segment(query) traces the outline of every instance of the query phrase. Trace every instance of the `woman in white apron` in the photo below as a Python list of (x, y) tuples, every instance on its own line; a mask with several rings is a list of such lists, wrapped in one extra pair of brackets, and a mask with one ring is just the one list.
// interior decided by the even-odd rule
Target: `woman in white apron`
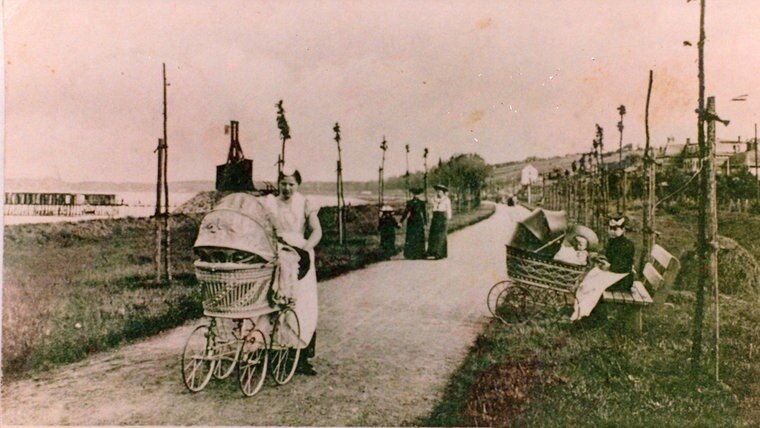
[(308, 359), (315, 355), (316, 326), (318, 314), (317, 283), (314, 254), (314, 248), (319, 242), (322, 236), (321, 226), (317, 215), (319, 207), (297, 191), (301, 181), (300, 172), (296, 170), (291, 173), (281, 173), (278, 180), (279, 190), (279, 196), (270, 195), (267, 200), (278, 235), (288, 245), (302, 249), (308, 253), (310, 264), (307, 272), (295, 285), (292, 290), (295, 305), (294, 309), (298, 317), (300, 326), (300, 341), (304, 344), (308, 344), (304, 350), (297, 369), (299, 373), (315, 376), (316, 372)]

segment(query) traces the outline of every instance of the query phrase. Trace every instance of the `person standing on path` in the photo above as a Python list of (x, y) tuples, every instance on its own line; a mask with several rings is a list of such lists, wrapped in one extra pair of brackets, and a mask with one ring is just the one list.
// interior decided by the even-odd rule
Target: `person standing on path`
[(385, 260), (389, 260), (396, 252), (396, 246), (395, 242), (396, 236), (396, 231), (400, 226), (395, 217), (394, 216), (394, 210), (390, 205), (386, 205), (381, 208), (378, 229), (380, 233), (380, 241), (382, 254)]
[(426, 255), (425, 246), (425, 226), (427, 223), (427, 217), (425, 203), (419, 197), (423, 190), (420, 188), (409, 189), (413, 196), (407, 203), (401, 221), (406, 221), (406, 232), (404, 252), (405, 259), (424, 259)]
[(298, 317), (300, 329), (300, 341), (308, 344), (305, 348), (297, 368), (298, 373), (309, 375), (316, 375), (316, 371), (307, 359), (315, 356), (316, 330), (318, 312), (317, 289), (314, 249), (321, 239), (322, 231), (318, 216), (319, 207), (298, 191), (302, 179), (298, 170), (280, 172), (278, 179), (279, 196), (268, 195), (267, 199), (275, 226), (278, 234), (286, 244), (301, 250), (304, 255), (308, 255), (309, 264), (308, 269), (304, 275), (299, 274), (297, 283), (294, 288), (295, 311)]
[(450, 199), (447, 195), (448, 189), (445, 185), (438, 184), (434, 186), (437, 193), (433, 200), (433, 212), (429, 234), (428, 249), (428, 256), (437, 259), (442, 259), (447, 257), (447, 223), (452, 217), (452, 212)]

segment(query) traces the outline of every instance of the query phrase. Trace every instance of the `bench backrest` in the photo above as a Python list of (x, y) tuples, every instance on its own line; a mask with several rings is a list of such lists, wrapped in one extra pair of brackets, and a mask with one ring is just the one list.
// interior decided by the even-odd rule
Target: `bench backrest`
[(679, 271), (681, 266), (679, 260), (661, 246), (655, 243), (651, 251), (651, 263), (658, 267), (658, 271), (661, 275), (663, 279), (662, 284), (663, 286), (668, 287), (672, 286)]
[(662, 288), (662, 291), (654, 295), (654, 300), (656, 305), (661, 305), (667, 298), (667, 291), (673, 284), (680, 268), (680, 261), (660, 245), (655, 244), (652, 249), (650, 255), (650, 260), (646, 264), (642, 273), (646, 282), (651, 290), (655, 291)]
[(650, 286), (654, 290), (659, 289), (662, 285), (664, 281), (663, 277), (657, 270), (654, 265), (650, 262), (645, 264), (643, 271), (643, 275), (646, 282), (644, 283)]

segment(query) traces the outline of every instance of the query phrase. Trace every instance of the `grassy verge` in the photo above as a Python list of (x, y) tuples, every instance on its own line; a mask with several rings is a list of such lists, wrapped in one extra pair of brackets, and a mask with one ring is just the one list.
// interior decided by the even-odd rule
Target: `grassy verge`
[(153, 224), (147, 219), (98, 220), (85, 222), (10, 226), (4, 228), (3, 317), (3, 374), (12, 376), (29, 371), (44, 369), (52, 365), (77, 361), (92, 352), (108, 348), (129, 339), (145, 336), (176, 325), (201, 314), (198, 291), (193, 285), (191, 246), (198, 228), (199, 217), (175, 215), (172, 219), (173, 271), (176, 280), (169, 285), (158, 286), (154, 283), (153, 248)]
[[(122, 219), (67, 223), (8, 226), (4, 228), (3, 313), (2, 370), (7, 379), (61, 364), (81, 360), (89, 354), (116, 346), (127, 341), (151, 335), (202, 315), (201, 297), (192, 270), (192, 247), (202, 215), (198, 214), (171, 216), (173, 282), (168, 285), (154, 284), (154, 227), (150, 219)], [(333, 208), (320, 209), (320, 219), (326, 232), (323, 241), (317, 248), (317, 275), (323, 280), (380, 260), (379, 241), (377, 233), (377, 206), (356, 206), (348, 212), (348, 246), (338, 245)], [(453, 231), (484, 218), (494, 211), (485, 207), (457, 216), (452, 221)]]
[[(757, 406), (760, 402), (760, 362), (755, 348), (760, 336), (757, 326), (760, 319), (756, 295), (743, 298), (723, 296), (721, 300), (721, 382), (716, 384), (711, 375), (714, 359), (711, 355), (712, 313), (706, 314), (703, 374), (695, 377), (689, 374), (694, 295), (689, 291), (679, 291), (672, 294), (663, 308), (644, 308), (644, 333), (640, 336), (624, 329), (625, 307), (602, 306), (589, 318), (578, 324), (538, 322), (519, 328), (506, 326), (493, 322), (476, 341), (464, 363), (451, 379), (443, 397), (428, 418), (416, 422), (428, 426), (751, 426), (760, 422)], [(659, 242), (678, 254), (694, 240), (694, 224), (686, 214), (658, 216)], [(760, 226), (760, 219), (739, 215), (726, 215), (721, 220), (721, 233), (734, 238), (758, 258), (760, 249), (750, 232)]]

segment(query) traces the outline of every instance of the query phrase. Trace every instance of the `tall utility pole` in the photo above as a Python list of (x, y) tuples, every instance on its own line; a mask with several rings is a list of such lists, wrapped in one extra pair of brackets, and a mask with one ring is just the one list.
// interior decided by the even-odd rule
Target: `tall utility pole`
[(705, 160), (709, 152), (706, 146), (704, 124), (704, 116), (705, 102), (704, 98), (705, 92), (704, 58), (705, 30), (705, 0), (700, 0), (700, 27), (698, 45), (698, 78), (699, 84), (698, 107), (698, 124), (697, 135), (702, 169), (700, 176), (699, 208), (698, 221), (697, 246), (699, 272), (697, 284), (691, 355), (691, 368), (693, 373), (697, 374), (699, 370), (702, 350), (702, 328), (704, 319), (705, 283), (708, 278), (707, 243), (706, 239), (707, 233), (706, 218), (707, 210), (707, 189), (709, 185), (705, 168)]
[(171, 281), (171, 262), (170, 251), (171, 241), (169, 221), (169, 196), (167, 174), (168, 158), (167, 117), (167, 88), (169, 85), (166, 78), (166, 68), (164, 62), (163, 67), (163, 138), (158, 140), (158, 146), (156, 150), (158, 159), (157, 168), (156, 205), (155, 213), (156, 229), (156, 250), (155, 254), (156, 272), (156, 282), (167, 282)]
[(337, 209), (339, 237), (340, 246), (345, 244), (345, 205), (343, 187), (342, 170), (341, 151), (340, 142), (341, 138), (340, 133), (340, 127), (337, 121), (333, 129), (335, 133), (335, 140), (337, 144), (338, 155), (337, 166), (337, 179), (336, 183), (337, 199)]
[(380, 147), (382, 151), (382, 159), (381, 166), (379, 171), (380, 179), (380, 190), (379, 194), (380, 200), (380, 205), (384, 205), (384, 170), (385, 156), (388, 146), (388, 145), (386, 140), (384, 136), (382, 141)]
[(719, 363), (720, 355), (719, 348), (720, 328), (718, 268), (718, 231), (717, 212), (715, 146), (716, 140), (715, 121), (720, 120), (716, 115), (715, 98), (711, 96), (707, 100), (707, 142), (706, 146), (707, 152), (707, 166), (705, 174), (707, 178), (707, 188), (702, 190), (707, 192), (708, 209), (706, 216), (706, 235), (705, 239), (707, 246), (709, 275), (708, 280), (714, 291), (714, 312), (715, 316), (714, 345), (715, 380), (719, 382)]
[(169, 194), (167, 173), (168, 169), (168, 158), (167, 113), (167, 89), (169, 85), (166, 76), (166, 68), (164, 62), (163, 67), (163, 124), (164, 144), (163, 167), (164, 204), (164, 212), (163, 216), (165, 236), (164, 259), (165, 280), (168, 282), (172, 280), (171, 269), (171, 259), (170, 255), (171, 241), (171, 237), (169, 221)]

